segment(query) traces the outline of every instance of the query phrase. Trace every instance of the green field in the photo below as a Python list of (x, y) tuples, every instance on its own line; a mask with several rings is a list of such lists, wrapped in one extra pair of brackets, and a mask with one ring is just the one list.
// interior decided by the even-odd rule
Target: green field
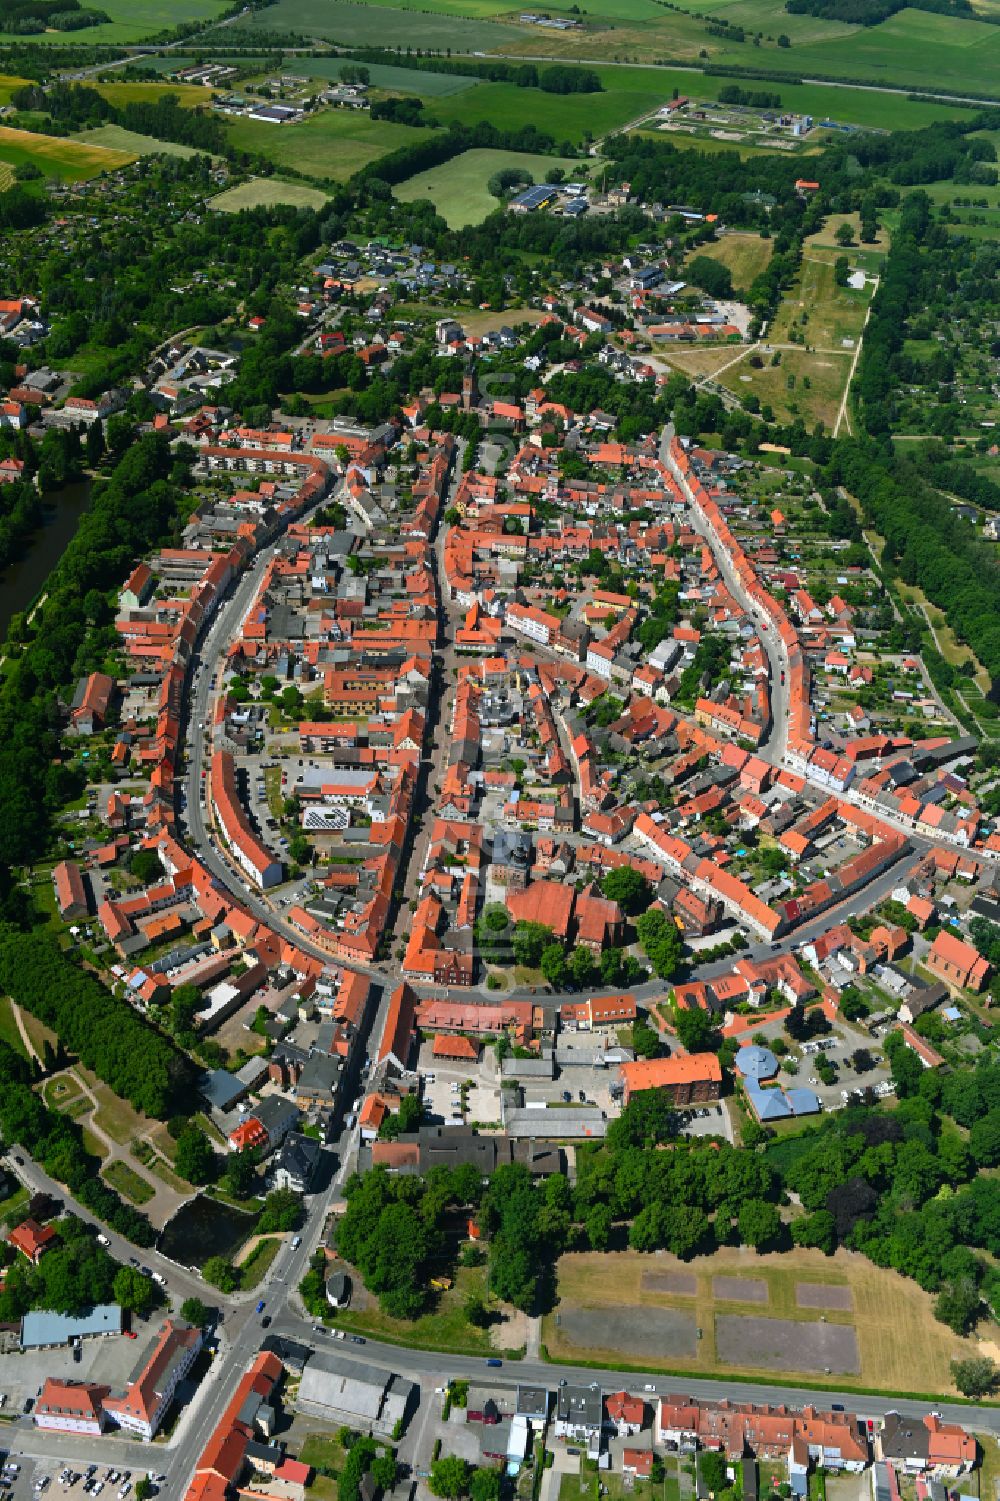
[(480, 222), (501, 205), (487, 190), (488, 179), (496, 172), (505, 167), (521, 167), (530, 172), (537, 183), (543, 181), (545, 173), (554, 166), (560, 166), (570, 175), (586, 173), (586, 165), (578, 161), (498, 150), (479, 149), (468, 151), (445, 163), (414, 176), (395, 189), (395, 196), (407, 202), (428, 198), (452, 229)]
[[(675, 88), (693, 98), (712, 102), (731, 80), (709, 75), (695, 75), (684, 69), (627, 68), (611, 64), (595, 68), (605, 89), (602, 94), (561, 96), (501, 83), (483, 83), (479, 89), (446, 99), (431, 108), (436, 120), (473, 124), (481, 120), (503, 120), (510, 128), (532, 123), (559, 141), (569, 139), (578, 143), (586, 130), (596, 138), (666, 104)], [(768, 89), (780, 92), (783, 107), (821, 119), (831, 118), (839, 123), (876, 128), (922, 128), (942, 119), (967, 118), (968, 113), (957, 106), (909, 100), (855, 88), (838, 88), (816, 84), (769, 84)], [(744, 146), (673, 135), (668, 138), (681, 148), (687, 145), (706, 150), (739, 149), (744, 156), (768, 147)], [(427, 78), (426, 74), (413, 74), (416, 79)]]
[(31, 81), (12, 75), (0, 74), (0, 106), (10, 103), (11, 94), (16, 90), (27, 85)]
[[(583, 61), (650, 62), (667, 57), (696, 65), (704, 52), (714, 63), (910, 87), (1000, 95), (1000, 33), (987, 23), (905, 9), (877, 26), (861, 27), (811, 16), (788, 14), (777, 0), (708, 0), (697, 15), (680, 9), (667, 11), (654, 0), (598, 0), (583, 11), (584, 25), (565, 33), (516, 23), (521, 9), (505, 0), (395, 0), (362, 4), (346, 0), (278, 0), (277, 4), (246, 18), (243, 24), (280, 30), (296, 30), (349, 45), (391, 43), (461, 51), (574, 58)], [(747, 39), (740, 44), (707, 32), (708, 20), (725, 20), (744, 27)], [(570, 0), (546, 6), (550, 14), (570, 13)], [(779, 49), (775, 40), (783, 31), (792, 45)], [(764, 36), (760, 46), (753, 46), (754, 31)]]
[(46, 32), (31, 36), (31, 44), (48, 43), (87, 45), (98, 43), (130, 43), (143, 40), (183, 23), (200, 22), (213, 23), (226, 9), (225, 0), (172, 0), (167, 9), (159, 0), (103, 0), (100, 7), (110, 18), (110, 22), (86, 29), (85, 33)]
[(263, 155), (279, 167), (286, 166), (320, 180), (345, 181), (361, 168), (389, 152), (427, 137), (422, 129), (381, 121), (372, 121), (367, 113), (347, 110), (329, 110), (313, 115), (303, 122), (279, 126), (242, 118), (228, 123), (227, 132), (233, 147)]
[(110, 150), (101, 145), (81, 144), (74, 140), (51, 137), (0, 126), (0, 161), (14, 167), (30, 162), (34, 164), (48, 177), (64, 181), (79, 181), (93, 177), (105, 171), (112, 171), (135, 160), (135, 153), (121, 150)]
[(219, 211), (233, 213), (263, 206), (284, 205), (320, 209), (327, 200), (327, 195), (319, 190), (300, 183), (286, 182), (275, 179), (252, 179), (247, 182), (225, 190), (210, 200), (208, 206)]
[(559, 143), (581, 144), (586, 134), (595, 139), (658, 108), (670, 97), (654, 70), (621, 68), (607, 71), (609, 75), (604, 93), (557, 95), (535, 88), (520, 88), (513, 84), (484, 82), (479, 88), (441, 101), (433, 107), (433, 117), (443, 124), (473, 125), (485, 121), (493, 123), (501, 121), (509, 128), (532, 124)]
[[(348, 45), (394, 45), (398, 42), (443, 50), (449, 48), (456, 52), (480, 50), (502, 52), (518, 45), (528, 35), (525, 29), (465, 18), (462, 14), (441, 15), (401, 8), (398, 23), (394, 24), (381, 6), (356, 3), (352, 0), (277, 0), (276, 4), (250, 14), (228, 29), (232, 44), (237, 45), (241, 24), (257, 30), (295, 31)], [(479, 0), (462, 0), (462, 11), (468, 15), (468, 6), (475, 6)]]
[(155, 102), (165, 95), (173, 95), (180, 105), (191, 108), (198, 107), (209, 108), (211, 91), (197, 85), (169, 82), (164, 83), (136, 82), (107, 83), (97, 82), (92, 87), (116, 107), (138, 102)]
[[(373, 87), (393, 92), (413, 94), (425, 99), (441, 99), (480, 85), (481, 80), (471, 75), (435, 73), (380, 64), (365, 64)], [(295, 61), (295, 71), (303, 76), (326, 81), (339, 81), (343, 68), (358, 65), (345, 58), (321, 58)]]
[(115, 124), (108, 124), (80, 133), (72, 139), (79, 144), (102, 147), (125, 153), (132, 157), (156, 154), (184, 158), (188, 158), (198, 154), (194, 148), (133, 132)]

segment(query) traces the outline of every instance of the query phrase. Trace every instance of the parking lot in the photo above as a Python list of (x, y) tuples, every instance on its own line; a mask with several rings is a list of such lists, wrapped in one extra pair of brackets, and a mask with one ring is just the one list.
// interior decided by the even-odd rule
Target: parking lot
[(34, 1400), (40, 1392), (47, 1377), (70, 1380), (99, 1382), (115, 1390), (122, 1390), (140, 1359), (147, 1355), (161, 1320), (157, 1319), (151, 1324), (135, 1317), (132, 1321), (136, 1339), (123, 1336), (84, 1339), (79, 1347), (80, 1359), (76, 1360), (70, 1346), (12, 1352), (4, 1355), (0, 1367), (0, 1391), (6, 1398), (5, 1411), (19, 1413), (28, 1399)]
[[(499, 1123), (501, 1115), (499, 1079), (495, 1052), (490, 1048), (484, 1049), (478, 1062), (452, 1061), (433, 1058), (431, 1042), (422, 1045), (418, 1066), (423, 1078), (425, 1112), (432, 1121), (456, 1124), (477, 1122), (482, 1124)], [(465, 1092), (465, 1110), (463, 1115), (461, 1085), (472, 1084)]]

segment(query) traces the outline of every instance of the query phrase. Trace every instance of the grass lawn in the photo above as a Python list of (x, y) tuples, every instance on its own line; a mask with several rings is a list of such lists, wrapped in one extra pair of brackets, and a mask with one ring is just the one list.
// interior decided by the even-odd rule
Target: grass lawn
[(315, 1473), (308, 1490), (309, 1501), (335, 1501), (337, 1494), (337, 1483), (331, 1476), (319, 1473), (319, 1466), (338, 1474), (342, 1471), (347, 1453), (337, 1439), (335, 1433), (326, 1433), (309, 1433), (305, 1438), (299, 1451), (300, 1460), (314, 1468)]
[(327, 110), (312, 115), (301, 123), (278, 126), (242, 118), (228, 123), (227, 132), (233, 147), (262, 155), (279, 167), (287, 165), (313, 178), (338, 182), (345, 181), (361, 168), (391, 151), (427, 137), (424, 129), (371, 120), (366, 112)]
[(102, 1170), (102, 1175), (107, 1183), (134, 1204), (141, 1205), (153, 1198), (156, 1189), (125, 1163), (115, 1159)]
[(131, 157), (158, 154), (183, 158), (189, 158), (198, 154), (194, 148), (177, 143), (161, 141), (156, 138), (130, 131), (116, 124), (108, 124), (79, 133), (72, 139), (79, 144), (107, 148), (124, 153)]
[(12, 1003), (8, 997), (2, 996), (0, 1000), (0, 1040), (26, 1059), (28, 1055), (12, 1010)]
[[(832, 250), (837, 254), (846, 254), (851, 261), (853, 270), (858, 254), (873, 255), (880, 259), (889, 250), (890, 236), (885, 228), (880, 227), (874, 244), (862, 245), (860, 241), (860, 214), (835, 213), (827, 218), (821, 230), (804, 241), (804, 250), (807, 255), (818, 249)], [(836, 238), (837, 232), (844, 223), (851, 226), (854, 237), (854, 245), (845, 249), (840, 246)]]
[(109, 83), (97, 82), (92, 86), (112, 104), (119, 106), (139, 102), (155, 102), (165, 95), (173, 95), (181, 106), (192, 108), (201, 107), (207, 111), (212, 91), (199, 85), (167, 81), (162, 83), (146, 82), (115, 82)]
[[(907, 1278), (874, 1266), (859, 1255), (841, 1250), (831, 1257), (809, 1250), (761, 1255), (728, 1249), (684, 1263), (666, 1254), (650, 1257), (632, 1252), (608, 1254), (587, 1253), (564, 1256), (557, 1265), (559, 1307), (543, 1321), (543, 1338), (550, 1360), (565, 1362), (579, 1360), (705, 1375), (719, 1373), (748, 1379), (765, 1374), (754, 1369), (720, 1365), (716, 1357), (714, 1333), (716, 1305), (713, 1276), (741, 1276), (766, 1281), (769, 1295), (767, 1303), (725, 1304), (724, 1311), (810, 1323), (825, 1317), (827, 1323), (854, 1326), (862, 1364), (859, 1377), (838, 1376), (841, 1390), (855, 1386), (888, 1391), (954, 1395), (949, 1361), (976, 1353), (978, 1341), (960, 1339), (932, 1316), (932, 1297)], [(620, 1309), (624, 1316), (649, 1307), (695, 1311), (703, 1334), (694, 1359), (665, 1353), (660, 1362), (645, 1355), (632, 1357), (622, 1342), (612, 1349), (585, 1348), (569, 1340), (556, 1320), (559, 1309)], [(799, 1281), (850, 1287), (854, 1306), (851, 1311), (798, 1307), (796, 1285)], [(698, 1289), (695, 1297), (655, 1290), (646, 1279), (666, 1273), (695, 1275)], [(782, 1372), (781, 1381), (819, 1384), (823, 1378), (816, 1371)], [(992, 1326), (980, 1332), (981, 1338), (992, 1339)]]
[(208, 201), (210, 207), (223, 212), (234, 213), (262, 206), (284, 205), (320, 209), (328, 199), (324, 192), (301, 183), (286, 182), (271, 178), (267, 179), (254, 179), (225, 190)]
[(241, 1261), (239, 1266), (241, 1291), (250, 1291), (258, 1285), (273, 1262), (282, 1244), (279, 1237), (266, 1237), (257, 1241), (249, 1255)]
[(870, 284), (863, 290), (838, 287), (835, 282), (834, 266), (830, 261), (804, 256), (796, 286), (783, 296), (778, 312), (767, 334), (768, 342), (778, 345), (788, 341), (791, 330), (795, 327), (814, 350), (842, 349), (844, 338), (856, 339), (861, 331), (872, 292)]
[(224, 0), (172, 0), (168, 13), (158, 0), (108, 0), (99, 7), (110, 18), (109, 22), (86, 29), (86, 33), (46, 32), (31, 37), (32, 44), (92, 45), (99, 43), (130, 43), (147, 39), (181, 23), (198, 22), (214, 22), (225, 10)]
[(705, 256), (718, 261), (730, 269), (735, 289), (749, 289), (757, 275), (766, 269), (773, 252), (773, 242), (751, 233), (734, 233), (725, 235), (716, 242), (698, 247), (692, 254)]
[(8, 104), (13, 92), (30, 84), (30, 80), (26, 80), (14, 75), (0, 74), (0, 104)]
[(340, 1328), (397, 1344), (446, 1352), (490, 1355), (494, 1353), (489, 1331), (473, 1327), (466, 1319), (464, 1309), (465, 1299), (471, 1291), (485, 1293), (486, 1281), (485, 1268), (457, 1268), (452, 1288), (440, 1294), (432, 1311), (413, 1321), (393, 1319), (382, 1313), (374, 1300), (364, 1309), (349, 1308), (336, 1314), (336, 1325)]
[(394, 189), (395, 196), (405, 202), (428, 198), (452, 229), (480, 222), (501, 205), (489, 192), (487, 184), (491, 176), (502, 168), (518, 167), (530, 172), (535, 182), (544, 181), (545, 173), (554, 166), (562, 166), (569, 175), (586, 169), (585, 164), (577, 161), (491, 149), (470, 150), (447, 162), (418, 174)]
[(63, 181), (81, 181), (128, 164), (136, 159), (136, 153), (109, 149), (99, 145), (80, 144), (76, 140), (57, 138), (0, 126), (0, 161), (14, 167), (30, 162), (39, 168), (45, 176)]
[(771, 366), (770, 355), (763, 355), (764, 367), (756, 370), (749, 365), (747, 357), (723, 371), (718, 378), (721, 384), (739, 396), (753, 393), (764, 404), (770, 404), (779, 420), (791, 420), (799, 414), (810, 428), (818, 421), (823, 421), (829, 430), (835, 425), (845, 385), (850, 375), (852, 350), (809, 352), (799, 349), (782, 349), (780, 366)]
[(0, 1202), (0, 1227), (6, 1226), (9, 1221), (22, 1212), (27, 1205), (30, 1197), (27, 1189), (20, 1185), (9, 1197)]

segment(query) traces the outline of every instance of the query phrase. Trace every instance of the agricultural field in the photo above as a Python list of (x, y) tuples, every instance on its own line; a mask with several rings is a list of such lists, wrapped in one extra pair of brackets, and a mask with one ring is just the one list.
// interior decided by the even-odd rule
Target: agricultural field
[[(828, 1364), (840, 1366), (840, 1386), (899, 1392), (953, 1393), (950, 1359), (977, 1353), (976, 1341), (960, 1339), (932, 1316), (932, 1298), (911, 1281), (841, 1249), (831, 1258), (813, 1250), (761, 1255), (730, 1248), (685, 1263), (663, 1252), (654, 1258), (632, 1252), (565, 1255), (559, 1261), (557, 1311), (544, 1317), (542, 1335), (550, 1360), (570, 1362), (578, 1359), (707, 1375), (712, 1372), (749, 1377), (780, 1374), (783, 1378), (813, 1380), (824, 1371), (804, 1362), (803, 1351), (829, 1352)], [(768, 1364), (741, 1364), (738, 1357), (750, 1334), (759, 1341)], [(658, 1338), (646, 1337), (651, 1314), (655, 1319)]]
[(343, 182), (360, 169), (391, 151), (426, 137), (422, 129), (369, 119), (368, 113), (345, 110), (328, 110), (313, 115), (304, 122), (278, 126), (242, 118), (228, 123), (227, 132), (233, 147), (265, 156), (278, 167), (287, 166), (316, 179)]
[[(539, 55), (591, 61), (605, 57), (617, 62), (651, 62), (665, 58), (694, 63), (706, 51), (713, 63), (761, 67), (798, 76), (808, 74), (908, 87), (996, 94), (1000, 43), (995, 27), (983, 22), (905, 10), (876, 26), (860, 27), (812, 16), (788, 14), (772, 0), (717, 0), (703, 8), (702, 15), (744, 27), (747, 39), (742, 44), (708, 33), (705, 20), (679, 9), (667, 13), (653, 0), (597, 0), (596, 8), (587, 7), (583, 27), (562, 32), (514, 23), (521, 11), (504, 0), (396, 0), (389, 4), (360, 4), (345, 0), (280, 0), (261, 15), (250, 16), (245, 24), (300, 31), (346, 44), (382, 44), (388, 35), (406, 45), (518, 55)], [(550, 14), (569, 13), (567, 0), (548, 7)], [(775, 45), (778, 32), (787, 33), (792, 45), (784, 49)], [(752, 44), (756, 30), (764, 36), (759, 47)], [(839, 109), (842, 102), (835, 97), (828, 108)]]
[(734, 288), (748, 290), (756, 277), (766, 269), (773, 252), (773, 243), (755, 234), (730, 233), (713, 243), (697, 247), (695, 254), (713, 259), (726, 266), (730, 271)]
[(536, 88), (521, 88), (513, 84), (485, 82), (477, 89), (442, 101), (433, 108), (433, 118), (443, 124), (473, 125), (485, 121), (493, 123), (502, 121), (510, 128), (531, 124), (557, 141), (579, 146), (587, 139), (596, 138), (622, 127), (659, 108), (666, 97), (658, 84), (650, 87), (645, 70), (616, 70), (618, 76), (604, 92), (591, 94), (556, 95)]
[[(390, 92), (416, 95), (426, 100), (442, 99), (481, 85), (482, 81), (475, 76), (443, 73), (435, 73), (381, 64), (365, 63), (372, 87)], [(296, 73), (326, 82), (338, 81), (344, 68), (358, 66), (349, 59), (329, 58), (296, 60)]]
[(136, 159), (136, 152), (113, 150), (100, 145), (82, 144), (75, 140), (51, 137), (0, 125), (0, 162), (15, 167), (30, 162), (39, 168), (46, 177), (68, 182), (81, 181), (129, 164)]
[(461, 14), (435, 14), (423, 9), (403, 7), (388, 17), (383, 6), (359, 3), (355, 0), (279, 0), (264, 11), (252, 12), (228, 29), (232, 44), (237, 45), (241, 24), (256, 30), (296, 31), (344, 45), (379, 46), (397, 42), (435, 49), (451, 48), (453, 52), (484, 50), (504, 53), (527, 35), (526, 29), (466, 18)]
[(92, 85), (109, 103), (119, 107), (133, 103), (154, 103), (165, 95), (173, 95), (181, 106), (189, 108), (209, 107), (211, 91), (197, 85), (169, 82), (161, 84), (146, 82), (117, 82), (111, 83), (97, 82)]
[(194, 148), (133, 132), (114, 124), (109, 124), (76, 134), (72, 139), (80, 144), (102, 147), (126, 153), (133, 157), (158, 154), (183, 158), (188, 158), (199, 154)]
[[(172, 0), (168, 10), (157, 0), (102, 0), (100, 7), (110, 18), (109, 22), (87, 29), (85, 33), (70, 33), (68, 38), (76, 43), (90, 45), (100, 43), (123, 44), (141, 41), (182, 23), (203, 22), (210, 24), (217, 20), (226, 8), (225, 0)], [(31, 38), (33, 44), (66, 44), (67, 33), (53, 31), (41, 33)]]
[(586, 173), (587, 167), (576, 160), (493, 150), (468, 150), (450, 161), (416, 175), (394, 189), (395, 197), (407, 202), (428, 198), (452, 229), (479, 223), (501, 205), (488, 191), (487, 184), (491, 176), (503, 168), (518, 167), (530, 172), (536, 182), (544, 181), (545, 172), (558, 165), (570, 174)]
[(208, 206), (218, 211), (232, 213), (263, 206), (283, 205), (319, 209), (326, 202), (327, 196), (321, 191), (300, 183), (286, 182), (276, 179), (252, 179), (247, 182), (224, 190), (209, 201)]

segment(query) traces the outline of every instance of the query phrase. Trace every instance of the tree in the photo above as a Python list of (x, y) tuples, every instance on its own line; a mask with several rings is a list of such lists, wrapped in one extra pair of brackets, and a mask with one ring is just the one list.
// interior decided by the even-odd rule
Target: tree
[(208, 1317), (208, 1308), (198, 1297), (192, 1296), (185, 1299), (182, 1303), (180, 1309), (181, 1318), (196, 1327), (203, 1327)]
[(652, 898), (652, 888), (646, 877), (629, 865), (622, 865), (608, 872), (602, 879), (601, 886), (604, 895), (610, 900), (616, 901), (626, 915), (634, 916), (646, 911)]
[(515, 962), (529, 968), (539, 968), (543, 949), (554, 941), (551, 929), (542, 924), (526, 921), (519, 921), (515, 926), (512, 938), (512, 945)]
[(135, 1501), (148, 1501), (153, 1493), (153, 1486), (147, 1475), (140, 1475), (135, 1483), (134, 1490)]
[(208, 1257), (202, 1268), (203, 1280), (225, 1293), (234, 1291), (239, 1281), (238, 1274), (228, 1259), (220, 1255)]
[(192, 1124), (187, 1127), (178, 1139), (174, 1167), (179, 1175), (197, 1187), (214, 1181), (217, 1171), (217, 1158), (204, 1132)]
[(957, 1334), (964, 1335), (975, 1323), (981, 1307), (981, 1296), (972, 1278), (960, 1277), (951, 1280), (939, 1292), (934, 1305), (935, 1316)]
[(636, 929), (639, 940), (657, 975), (664, 980), (672, 979), (680, 968), (683, 950), (683, 939), (674, 921), (660, 907), (652, 907), (637, 920)]
[(849, 222), (845, 221), (839, 225), (835, 235), (835, 239), (839, 245), (846, 248), (854, 243), (854, 235), (852, 226)]
[(432, 1461), (428, 1483), (431, 1493), (448, 1501), (456, 1501), (468, 1493), (471, 1474), (471, 1467), (467, 1461), (456, 1455), (448, 1455)]
[(739, 1212), (738, 1227), (742, 1242), (760, 1251), (774, 1245), (782, 1231), (782, 1222), (777, 1209), (774, 1205), (760, 1199), (751, 1199), (744, 1202)]
[(475, 1469), (469, 1483), (469, 1493), (472, 1501), (499, 1501), (501, 1486), (501, 1477), (499, 1469), (494, 1467)]
[(951, 1361), (951, 1369), (956, 1387), (964, 1396), (975, 1399), (989, 1395), (995, 1390), (1000, 1373), (991, 1359), (984, 1357), (971, 1357), (966, 1359)]
[(130, 869), (139, 881), (148, 886), (162, 877), (163, 869), (158, 855), (155, 850), (141, 849), (132, 855), (130, 862)]
[(540, 968), (547, 982), (553, 989), (558, 990), (565, 986), (568, 974), (568, 969), (562, 945), (556, 941), (547, 945), (540, 954)]
[(706, 1011), (694, 1007), (677, 1010), (675, 1014), (675, 1024), (679, 1041), (686, 1051), (690, 1053), (703, 1052), (717, 1046), (718, 1037), (713, 1028), (711, 1019)]
[(123, 1310), (143, 1315), (151, 1308), (156, 1296), (156, 1289), (151, 1280), (135, 1268), (125, 1265), (120, 1267), (114, 1278), (113, 1288), (115, 1300)]
[(246, 1198), (253, 1194), (258, 1184), (256, 1156), (253, 1151), (231, 1152), (227, 1158), (221, 1185), (232, 1195), (237, 1198)]
[(575, 948), (571, 957), (569, 966), (575, 984), (581, 988), (585, 988), (595, 983), (599, 972), (593, 956), (589, 949), (581, 944)]

